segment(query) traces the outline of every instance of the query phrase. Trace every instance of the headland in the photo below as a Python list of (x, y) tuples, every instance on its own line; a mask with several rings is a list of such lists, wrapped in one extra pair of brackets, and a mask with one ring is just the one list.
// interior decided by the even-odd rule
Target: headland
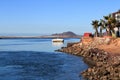
[(73, 32), (69, 31), (61, 33), (58, 33), (47, 35), (33, 36), (0, 36), (0, 39), (29, 39), (34, 38), (32, 39), (37, 38), (39, 39), (40, 38), (45, 38), (43, 39), (48, 38), (81, 38), (81, 35), (78, 35)]
[(82, 76), (89, 80), (119, 80), (120, 78), (120, 48), (119, 50), (120, 44), (120, 38), (104, 37), (93, 37), (95, 38), (87, 37), (83, 37), (80, 42), (74, 43), (68, 43), (67, 47), (63, 47), (60, 49), (56, 51), (58, 51), (67, 53), (79, 56), (82, 56), (84, 61), (91, 67), (86, 70), (80, 73), (80, 74), (84, 75)]

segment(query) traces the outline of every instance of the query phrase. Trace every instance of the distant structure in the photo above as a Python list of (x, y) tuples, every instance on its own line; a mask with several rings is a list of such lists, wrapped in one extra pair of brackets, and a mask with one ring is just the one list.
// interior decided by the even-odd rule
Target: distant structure
[(118, 11), (111, 14), (112, 17), (116, 19), (117, 23), (117, 27), (114, 28), (115, 33), (117, 37), (120, 37), (120, 10), (118, 10)]
[(119, 10), (116, 12), (112, 13), (112, 17), (114, 17), (120, 24), (120, 10)]
[(93, 37), (92, 33), (87, 32), (85, 33), (84, 33), (83, 37)]

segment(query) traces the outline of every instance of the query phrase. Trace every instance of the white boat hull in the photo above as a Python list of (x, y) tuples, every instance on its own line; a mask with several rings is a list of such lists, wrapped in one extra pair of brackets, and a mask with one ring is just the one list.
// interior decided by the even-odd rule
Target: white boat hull
[(52, 39), (52, 42), (64, 42), (64, 39)]

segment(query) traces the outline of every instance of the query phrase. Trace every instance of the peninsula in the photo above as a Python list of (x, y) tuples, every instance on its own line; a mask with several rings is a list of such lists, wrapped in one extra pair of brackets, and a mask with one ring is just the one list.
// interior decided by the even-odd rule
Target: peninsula
[(70, 31), (66, 31), (68, 32), (58, 33), (57, 33), (49, 35), (35, 36), (0, 36), (0, 39), (24, 39), (37, 38), (81, 38), (82, 36), (83, 35), (78, 35)]
[[(120, 80), (120, 47), (120, 33), (119, 29), (120, 25), (120, 9), (118, 12), (112, 13), (112, 14), (108, 16), (104, 16), (103, 19), (97, 20), (92, 21), (93, 28), (95, 29), (95, 33), (91, 36), (91, 33), (85, 33), (83, 37), (82, 37), (80, 42), (74, 43), (69, 43), (68, 42), (67, 47), (61, 47), (63, 48), (56, 50), (58, 51), (67, 53), (75, 55), (82, 56), (84, 61), (90, 66), (88, 69), (80, 73), (84, 76), (83, 77), (87, 78), (87, 80)], [(103, 29), (105, 29), (105, 32), (102, 32)], [(99, 29), (101, 30), (98, 30)]]

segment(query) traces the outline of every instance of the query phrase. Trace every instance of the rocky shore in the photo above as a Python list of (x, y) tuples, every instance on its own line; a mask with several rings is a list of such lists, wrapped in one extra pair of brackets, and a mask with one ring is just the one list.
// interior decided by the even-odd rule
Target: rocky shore
[[(84, 60), (84, 61), (91, 67), (86, 70), (80, 73), (84, 76), (83, 77), (89, 80), (120, 80), (120, 48), (119, 50), (120, 44), (120, 40), (119, 38), (113, 39), (115, 38), (82, 38), (80, 42), (76, 43), (68, 43), (67, 47), (63, 47), (60, 49), (56, 51), (58, 51), (67, 53), (75, 55), (82, 56)], [(111, 50), (112, 48), (112, 52)]]

